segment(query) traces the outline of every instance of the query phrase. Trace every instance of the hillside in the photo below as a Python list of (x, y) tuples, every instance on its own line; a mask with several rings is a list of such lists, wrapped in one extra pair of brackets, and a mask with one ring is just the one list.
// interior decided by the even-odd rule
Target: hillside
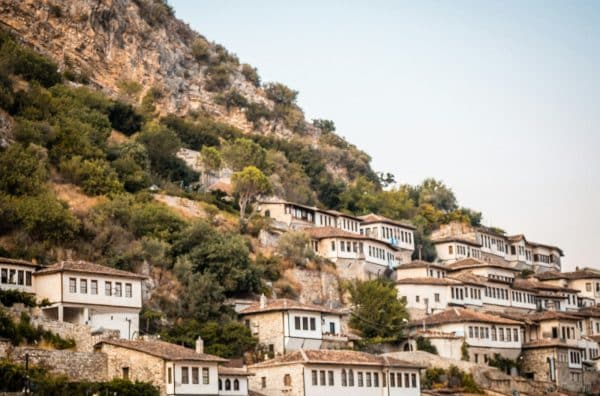
[[(206, 174), (227, 168), (238, 175), (249, 168), (264, 178), (265, 191), (296, 202), (361, 214), (376, 212), (391, 218), (411, 220), (417, 227), (416, 242), (423, 245), (423, 257), (430, 260), (436, 255), (426, 236), (440, 224), (459, 219), (477, 225), (482, 214), (460, 207), (450, 188), (431, 178), (416, 186), (404, 185), (382, 188), (393, 183), (393, 175), (379, 176), (371, 169), (369, 156), (337, 135), (332, 120), (306, 121), (296, 102), (297, 92), (280, 83), (261, 83), (256, 70), (174, 18), (167, 4), (158, 0), (81, 0), (69, 2), (0, 0), (0, 216), (0, 256), (33, 260), (45, 264), (66, 258), (76, 258), (149, 275), (142, 324), (147, 332), (160, 332), (165, 338), (191, 345), (199, 332), (221, 355), (234, 356), (254, 345), (245, 328), (233, 321), (235, 314), (224, 304), (225, 298), (254, 297), (261, 293), (323, 301), (325, 291), (308, 290), (308, 282), (337, 289), (334, 264), (311, 257), (288, 257), (258, 244), (258, 232), (270, 225), (263, 217), (251, 215), (251, 204), (240, 220), (240, 195), (206, 191), (201, 176), (176, 155), (183, 148), (200, 152)], [(213, 326), (240, 334), (239, 343), (224, 352)], [(293, 246), (292, 251), (306, 252), (305, 246)]]

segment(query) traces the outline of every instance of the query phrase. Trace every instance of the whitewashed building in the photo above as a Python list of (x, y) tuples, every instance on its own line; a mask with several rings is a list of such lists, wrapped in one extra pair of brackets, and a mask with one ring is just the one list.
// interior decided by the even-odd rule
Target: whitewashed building
[(446, 264), (454, 263), (454, 262), (468, 258), (481, 259), (482, 256), (481, 251), (481, 244), (475, 241), (461, 237), (450, 236), (446, 237), (438, 237), (436, 238), (432, 237), (432, 241), (436, 249), (437, 256), (439, 262)]
[(39, 299), (48, 299), (51, 305), (43, 308), (44, 314), (48, 319), (89, 325), (94, 330), (107, 329), (120, 331), (120, 338), (131, 339), (139, 335), (139, 313), (142, 307), (142, 282), (145, 277), (137, 274), (83, 261), (62, 261), (34, 273), (35, 292)]
[(0, 290), (16, 290), (29, 293), (34, 293), (35, 291), (33, 274), (40, 266), (34, 263), (28, 261), (12, 259), (0, 257)]
[(379, 356), (366, 353), (347, 350), (299, 350), (284, 356), (249, 366), (248, 370), (255, 375), (250, 378), (250, 390), (269, 396), (279, 396), (283, 394), (291, 396), (321, 396), (325, 395), (336, 396), (420, 396), (420, 385), (419, 366), (390, 357)]
[[(468, 346), (468, 353), (471, 361), (477, 363), (484, 363), (496, 353), (511, 359), (516, 359), (520, 353), (523, 336), (523, 323), (521, 322), (499, 316), (464, 308), (450, 308), (448, 309), (409, 323), (409, 327), (414, 331), (419, 330), (428, 330), (463, 337)], [(462, 356), (455, 351), (453, 356), (447, 356), (448, 351), (438, 350), (441, 356), (452, 358), (460, 360)]]
[(384, 241), (389, 243), (397, 248), (396, 258), (399, 263), (406, 263), (410, 262), (413, 253), (415, 249), (414, 238), (414, 233), (415, 227), (405, 222), (396, 221), (382, 216), (371, 213), (367, 215), (359, 217), (360, 221), (360, 233), (366, 236)]
[(535, 275), (542, 283), (561, 286), (578, 290), (578, 306), (582, 307), (587, 306), (586, 301), (589, 301), (595, 305), (600, 304), (600, 270), (589, 268), (580, 269), (578, 267), (575, 271), (569, 272), (565, 272), (549, 271)]
[(319, 349), (325, 347), (342, 347), (347, 346), (348, 338), (342, 327), (342, 318), (344, 314), (340, 311), (312, 304), (307, 304), (287, 299), (267, 299), (263, 294), (259, 302), (239, 311), (240, 317), (254, 336), (258, 338), (259, 342), (267, 346), (271, 356), (276, 356), (300, 349)]
[(416, 260), (409, 263), (399, 264), (395, 269), (395, 274), (394, 278), (397, 280), (408, 278), (420, 278), (424, 277), (443, 278), (447, 276), (448, 272), (448, 268), (443, 265)]

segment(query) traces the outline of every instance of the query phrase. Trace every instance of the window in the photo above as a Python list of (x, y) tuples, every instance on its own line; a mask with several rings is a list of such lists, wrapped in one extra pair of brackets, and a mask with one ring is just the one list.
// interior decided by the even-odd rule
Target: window
[(390, 373), (390, 379), (389, 384), (390, 382), (390, 387), (394, 387), (396, 386), (395, 381), (395, 375), (394, 373)]
[(474, 336), (475, 338), (479, 338), (479, 327), (475, 326), (474, 329)]
[(122, 283), (118, 282), (116, 283), (115, 284), (115, 296), (120, 297), (122, 297)]
[(587, 292), (591, 292), (592, 290), (592, 284), (590, 283), (586, 283), (586, 290)]
[(415, 388), (417, 387), (417, 382), (416, 373), (412, 373), (411, 376), (411, 386)]
[(312, 384), (313, 386), (317, 386), (318, 384), (318, 377), (317, 370), (312, 370), (311, 372)]
[(326, 374), (324, 370), (320, 370), (319, 374), (320, 378), (320, 384), (321, 386), (325, 386), (326, 384)]
[(296, 330), (300, 330), (301, 328), (301, 317), (295, 316), (297, 317), (294, 317), (295, 328)]
[(316, 322), (315, 318), (310, 318), (310, 329), (311, 331), (315, 331), (316, 329)]
[(409, 387), (410, 387), (409, 377), (409, 373), (404, 373), (404, 387), (408, 388)]
[(454, 246), (450, 245), (448, 247), (448, 252), (449, 254), (453, 254), (453, 247)]
[(347, 374), (345, 369), (342, 369), (341, 376), (341, 385), (344, 387), (348, 386), (347, 385)]
[(4, 284), (8, 283), (8, 273), (7, 269), (1, 269), (1, 271), (0, 282)]
[(374, 387), (379, 387), (379, 374), (377, 373), (373, 373), (373, 381)]
[(345, 251), (345, 241), (340, 241), (340, 251), (343, 252)]
[(403, 385), (402, 378), (402, 374), (400, 373), (395, 374), (397, 375), (397, 387), (402, 387)]
[(207, 368), (202, 368), (202, 381), (205, 385), (209, 384), (209, 369)]
[(519, 329), (514, 329), (513, 331), (514, 337), (513, 337), (515, 342), (518, 342), (519, 340)]
[(261, 388), (265, 389), (267, 385), (267, 381), (266, 377), (261, 377)]
[(354, 374), (352, 369), (350, 369), (348, 373), (348, 382), (349, 386), (354, 386)]
[(198, 367), (193, 367), (192, 370), (192, 384), (199, 384), (199, 371)]
[(491, 332), (491, 339), (492, 341), (496, 341), (497, 340), (497, 336), (496, 329), (495, 327), (492, 327)]
[(468, 327), (469, 338), (474, 338), (473, 327), (471, 326)]
[(558, 328), (556, 327), (552, 327), (552, 338), (558, 338)]
[(182, 367), (181, 370), (181, 378), (182, 384), (188, 384), (189, 382), (189, 368), (187, 367)]
[(309, 326), (308, 325), (308, 317), (304, 317), (302, 318), (303, 330), (308, 330)]
[(10, 269), (9, 272), (9, 284), (16, 284), (16, 270), (12, 269)]
[(420, 296), (416, 295), (418, 296), (415, 296), (415, 299), (417, 303), (420, 301)]
[(364, 386), (363, 377), (363, 372), (358, 372), (358, 385), (359, 387), (363, 387)]
[(123, 367), (122, 370), (122, 379), (127, 380), (129, 379), (129, 367)]
[(77, 289), (76, 278), (69, 278), (69, 292), (72, 293), (76, 293), (77, 291)]
[(372, 387), (372, 376), (370, 372), (366, 372), (366, 386), (368, 387)]
[(80, 292), (84, 294), (87, 294), (87, 279), (81, 279), (80, 282)]
[(169, 367), (167, 373), (167, 375), (168, 379), (167, 377), (168, 384), (171, 384), (172, 382), (172, 369), (173, 368)]
[(336, 334), (336, 326), (335, 322), (330, 322), (329, 325), (329, 330), (330, 334)]
[(505, 338), (504, 337), (504, 330), (503, 328), (499, 328), (499, 341), (504, 342)]
[(439, 293), (435, 293), (434, 296), (434, 301), (436, 302), (440, 302), (440, 295)]
[(98, 281), (96, 280), (92, 280), (90, 283), (90, 293), (94, 295), (97, 295), (98, 293)]
[(511, 330), (512, 329), (508, 328), (506, 330), (506, 340), (507, 342), (511, 342)]
[(23, 270), (19, 270), (18, 273), (18, 284), (20, 285), (24, 285), (24, 272)]
[(105, 284), (105, 295), (107, 296), (111, 296), (112, 294), (112, 286), (111, 282), (106, 281)]
[[(234, 379), (233, 384), (233, 390), (235, 391), (239, 391), (239, 381), (238, 379)], [(291, 384), (291, 379), (290, 382)]]
[(328, 371), (328, 385), (330, 386), (334, 386), (334, 372), (332, 371)]
[(130, 283), (126, 283), (125, 286), (125, 297), (130, 298), (132, 297), (132, 284)]
[(225, 389), (226, 391), (230, 391), (231, 389), (231, 383), (230, 379), (226, 379), (225, 382)]
[(334, 251), (336, 250), (335, 241), (332, 241), (331, 244), (331, 250)]
[(292, 383), (291, 376), (290, 374), (285, 374), (283, 378), (284, 386), (288, 386), (287, 387), (291, 386)]
[(31, 286), (32, 284), (32, 273), (29, 271), (27, 271), (26, 274), (26, 286)]

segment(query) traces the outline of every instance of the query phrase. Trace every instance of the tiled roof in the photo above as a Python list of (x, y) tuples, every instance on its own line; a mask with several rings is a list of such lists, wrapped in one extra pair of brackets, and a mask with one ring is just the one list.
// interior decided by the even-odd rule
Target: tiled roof
[(552, 285), (540, 282), (535, 279), (526, 279), (516, 278), (512, 285), (514, 289), (531, 291), (535, 291), (540, 293), (540, 295), (545, 295), (544, 291), (545, 292), (562, 293), (579, 293), (580, 291), (576, 289), (573, 289), (560, 286)]
[(0, 257), (0, 264), (25, 265), (24, 266), (38, 267), (39, 265), (32, 262), (23, 260)]
[(471, 246), (479, 247), (483, 246), (481, 244), (475, 241), (457, 236), (445, 236), (443, 237), (435, 238), (431, 238), (431, 240), (434, 244), (437, 243), (441, 243), (454, 242), (467, 244)]
[(421, 369), (421, 366), (394, 358), (381, 356), (362, 352), (347, 350), (326, 350), (297, 350), (276, 358), (250, 366), (250, 369), (293, 364), (301, 363), (299, 364), (337, 364), (350, 365), (373, 366), (399, 367)]
[(516, 278), (513, 283), (512, 286), (514, 289), (534, 292), (538, 290), (537, 289), (536, 287), (537, 283), (527, 279)]
[(372, 213), (362, 216), (358, 216), (362, 224), (384, 223), (401, 227), (413, 229), (417, 229), (412, 224), (405, 222), (390, 219), (383, 216)]
[(253, 374), (248, 372), (246, 368), (238, 367), (233, 367), (219, 366), (218, 369), (218, 374), (220, 375), (241, 376), (251, 376), (255, 374)]
[(428, 325), (432, 325), (450, 323), (475, 322), (480, 322), (513, 325), (521, 325), (521, 322), (501, 317), (501, 316), (485, 313), (463, 308), (450, 308), (419, 320), (411, 321), (409, 325), (413, 326)]
[(544, 311), (542, 312), (537, 312), (529, 314), (529, 318), (534, 321), (555, 320), (569, 320), (576, 321), (580, 320), (580, 318), (572, 314), (564, 312), (558, 311)]
[(600, 278), (600, 270), (598, 270), (587, 268), (570, 272), (565, 272), (549, 271), (545, 272), (535, 275), (538, 279), (543, 280), (551, 280), (568, 279), (570, 280), (583, 279)]
[(313, 304), (303, 303), (289, 299), (271, 299), (267, 301), (266, 306), (261, 308), (260, 303), (256, 303), (244, 309), (240, 313), (240, 315), (266, 312), (293, 310), (311, 311), (314, 312), (329, 313), (341, 315), (342, 313), (336, 310)]
[(394, 250), (398, 250), (396, 246), (393, 245), (388, 242), (364, 235), (359, 234), (346, 231), (338, 228), (332, 227), (307, 227), (302, 230), (312, 237), (316, 239), (335, 238), (342, 238), (376, 242), (385, 245)]
[(520, 271), (512, 267), (507, 263), (495, 262), (489, 262), (483, 261), (473, 258), (466, 258), (447, 265), (450, 270), (458, 270), (474, 268), (484, 268), (486, 267), (499, 268), (515, 272), (520, 272)]
[(580, 290), (559, 286), (547, 284), (540, 282), (535, 282), (535, 287), (539, 290), (556, 292), (573, 293), (580, 293)]
[(216, 362), (225, 362), (228, 360), (213, 355), (196, 353), (193, 349), (162, 341), (156, 340), (149, 341), (141, 340), (107, 339), (99, 342), (95, 345), (107, 344), (137, 351), (161, 358), (171, 361), (193, 361)]
[(396, 267), (396, 270), (410, 269), (417, 268), (424, 268), (428, 267), (447, 270), (446, 266), (435, 263), (433, 263), (417, 260), (415, 260), (408, 263), (402, 264)]
[(577, 312), (573, 312), (572, 314), (585, 317), (593, 317), (600, 318), (600, 307), (596, 306), (592, 307), (588, 307), (582, 308), (578, 311)]
[(468, 272), (464, 272), (455, 274), (449, 276), (449, 278), (457, 280), (464, 284), (468, 284), (480, 286), (485, 286), (487, 280), (485, 277), (481, 276)]
[(524, 235), (523, 234), (520, 234), (516, 235), (508, 236), (506, 237), (509, 242), (517, 242), (523, 240), (527, 241)]
[(145, 279), (145, 276), (105, 266), (84, 261), (61, 261), (34, 273), (34, 275), (43, 275), (61, 272), (72, 272), (85, 273), (131, 278), (136, 278)]
[(585, 349), (574, 345), (568, 344), (557, 339), (555, 340), (545, 339), (541, 339), (543, 340), (538, 340), (522, 344), (523, 349), (543, 348), (552, 347), (560, 347), (572, 349)]
[(405, 285), (417, 285), (415, 284), (424, 285), (438, 285), (442, 286), (455, 285), (461, 285), (462, 283), (456, 280), (448, 278), (423, 277), (422, 277), (416, 278), (410, 278), (400, 279), (396, 281), (396, 284)]

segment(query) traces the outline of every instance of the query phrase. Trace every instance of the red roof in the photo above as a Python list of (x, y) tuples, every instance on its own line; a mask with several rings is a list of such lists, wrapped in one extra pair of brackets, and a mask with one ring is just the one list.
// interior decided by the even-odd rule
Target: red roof
[(34, 273), (35, 276), (43, 275), (62, 272), (71, 272), (86, 273), (120, 277), (127, 278), (134, 278), (145, 279), (148, 277), (130, 272), (121, 270), (106, 266), (80, 260), (78, 261), (61, 261)]
[(265, 306), (261, 308), (260, 303), (256, 303), (244, 309), (239, 314), (242, 315), (257, 313), (278, 311), (297, 310), (336, 314), (341, 315), (342, 313), (336, 310), (313, 304), (308, 304), (288, 299), (271, 299), (267, 301)]
[(383, 216), (372, 213), (363, 216), (359, 216), (362, 225), (363, 224), (384, 223), (396, 226), (412, 229), (417, 229), (413, 225), (405, 222), (390, 219)]
[(505, 318), (495, 315), (476, 311), (464, 308), (450, 308), (443, 311), (431, 315), (419, 320), (411, 321), (410, 324), (412, 326), (433, 325), (449, 323), (480, 322), (513, 325), (522, 325), (522, 322)]
[(97, 343), (96, 345), (107, 344), (119, 347), (133, 350), (168, 360), (173, 361), (193, 361), (216, 362), (226, 362), (227, 360), (217, 356), (202, 353), (198, 353), (193, 349), (162, 341), (156, 340), (149, 341), (141, 340), (106, 339)]

